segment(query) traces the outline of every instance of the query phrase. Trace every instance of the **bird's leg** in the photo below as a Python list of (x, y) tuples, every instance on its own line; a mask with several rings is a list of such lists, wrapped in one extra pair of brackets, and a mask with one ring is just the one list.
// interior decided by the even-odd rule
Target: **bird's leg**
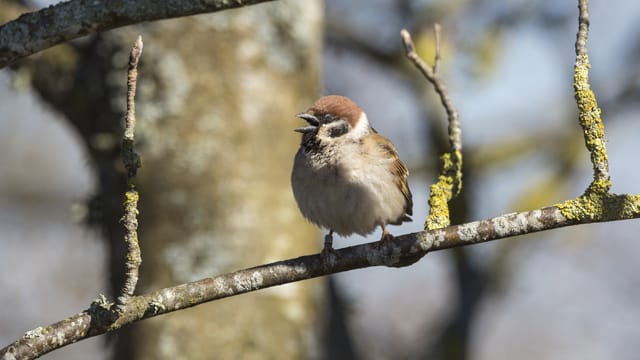
[(328, 234), (325, 236), (324, 241), (324, 246), (321, 252), (321, 254), (323, 265), (326, 269), (330, 269), (330, 257), (333, 253), (334, 256), (336, 252), (334, 248), (333, 250), (332, 244), (333, 240), (332, 233), (333, 235), (333, 230), (330, 230)]
[(322, 255), (326, 257), (329, 253), (335, 253), (335, 251), (332, 246), (333, 238), (333, 230), (330, 230), (328, 234), (325, 236), (324, 241), (324, 246), (322, 250)]
[(382, 235), (380, 241), (391, 241), (395, 238), (394, 237), (391, 233), (389, 233), (384, 224), (380, 224), (380, 225), (382, 229)]

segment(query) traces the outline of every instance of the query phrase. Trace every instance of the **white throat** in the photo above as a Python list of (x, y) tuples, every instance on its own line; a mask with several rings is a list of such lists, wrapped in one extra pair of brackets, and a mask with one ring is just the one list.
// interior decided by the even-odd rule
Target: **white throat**
[(358, 139), (370, 133), (370, 129), (371, 129), (366, 113), (362, 112), (360, 117), (356, 124), (356, 126), (351, 130), (350, 135), (354, 138)]

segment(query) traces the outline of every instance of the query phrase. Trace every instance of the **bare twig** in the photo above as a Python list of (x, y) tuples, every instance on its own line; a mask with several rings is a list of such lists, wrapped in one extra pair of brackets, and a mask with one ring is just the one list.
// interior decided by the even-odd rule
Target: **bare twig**
[(125, 325), (148, 318), (220, 299), (279, 285), (365, 267), (378, 266), (403, 267), (413, 264), (429, 252), (474, 244), (578, 224), (640, 218), (640, 195), (616, 195), (608, 199), (605, 212), (600, 214), (597, 218), (567, 219), (556, 206), (526, 212), (506, 214), (491, 219), (450, 226), (445, 228), (408, 234), (396, 237), (393, 242), (374, 242), (338, 249), (328, 265), (319, 254), (306, 256), (259, 266), (159, 290), (143, 296), (133, 296), (123, 309), (121, 316), (114, 322), (109, 315), (108, 306), (97, 306), (44, 328), (38, 328), (27, 333), (20, 339), (0, 351), (0, 357), (10, 358), (31, 359), (82, 339), (113, 331)]
[(119, 316), (124, 310), (125, 306), (134, 292), (138, 279), (138, 270), (141, 263), (141, 256), (137, 233), (138, 222), (137, 217), (138, 212), (137, 207), (139, 195), (135, 188), (135, 177), (140, 164), (140, 158), (134, 150), (135, 116), (135, 96), (137, 81), (137, 66), (142, 52), (143, 44), (141, 36), (138, 37), (130, 53), (127, 80), (127, 109), (125, 119), (125, 128), (122, 140), (122, 158), (127, 174), (128, 189), (125, 194), (123, 223), (125, 228), (125, 241), (127, 246), (126, 267), (126, 279), (119, 296), (113, 309)]
[(439, 72), (441, 56), (441, 42), (440, 44), (441, 36), (440, 38), (441, 32), (441, 26), (437, 23), (434, 24), (435, 44), (435, 53), (433, 69), (433, 73), (437, 75)]
[[(137, 70), (139, 59), (142, 53), (143, 46), (142, 37), (139, 35), (134, 44), (130, 53), (127, 77), (127, 109), (125, 119), (125, 123), (124, 140), (133, 141), (135, 132), (135, 96), (137, 84), (137, 76), (138, 72)], [(134, 177), (136, 174), (130, 174), (129, 177)], [(126, 166), (132, 164), (124, 164)]]
[(61, 2), (41, 10), (25, 14), (14, 20), (0, 26), (0, 69), (19, 59), (64, 42), (95, 33), (142, 22), (213, 12), (266, 2), (271, 0), (209, 0), (205, 1), (197, 0), (167, 0), (163, 1), (149, 0), (125, 1), (95, 1), (71, 0)]
[(579, 0), (579, 19), (579, 25), (575, 47), (576, 55), (578, 56), (583, 55), (587, 53), (587, 42), (589, 27), (590, 22), (589, 17), (588, 0)]
[(436, 47), (434, 63), (433, 67), (429, 67), (418, 55), (411, 37), (408, 31), (403, 29), (401, 35), (405, 49), (406, 55), (434, 87), (439, 96), (447, 114), (448, 122), (448, 136), (451, 150), (441, 156), (442, 166), (437, 182), (430, 187), (429, 206), (430, 204), (429, 214), (425, 222), (425, 229), (435, 229), (448, 226), (450, 222), (448, 202), (458, 195), (462, 186), (462, 145), (460, 124), (458, 113), (439, 74), (440, 62), (440, 25), (435, 23), (434, 28), (436, 43)]

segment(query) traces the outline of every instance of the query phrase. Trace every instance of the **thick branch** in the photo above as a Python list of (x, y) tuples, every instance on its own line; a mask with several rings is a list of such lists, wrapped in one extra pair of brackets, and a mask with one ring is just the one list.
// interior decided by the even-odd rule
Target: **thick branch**
[(61, 43), (94, 33), (143, 22), (213, 12), (266, 2), (271, 0), (165, 0), (161, 1), (151, 0), (96, 1), (70, 0), (30, 13), (25, 14), (14, 20), (0, 26), (0, 69), (19, 59)]
[(147, 318), (194, 306), (218, 299), (234, 296), (270, 287), (350, 270), (374, 266), (404, 267), (414, 263), (429, 252), (478, 243), (567, 226), (586, 223), (640, 218), (640, 195), (611, 195), (603, 200), (606, 211), (594, 218), (569, 219), (563, 215), (559, 208), (554, 206), (526, 212), (508, 214), (485, 220), (399, 236), (392, 242), (375, 242), (339, 249), (328, 265), (321, 255), (311, 255), (277, 262), (163, 289), (147, 295), (131, 297), (119, 318), (114, 323), (108, 305), (101, 302), (94, 303), (90, 309), (47, 327), (32, 330), (20, 339), (0, 351), (1, 359), (32, 359), (58, 348), (85, 338), (116, 330), (122, 326)]

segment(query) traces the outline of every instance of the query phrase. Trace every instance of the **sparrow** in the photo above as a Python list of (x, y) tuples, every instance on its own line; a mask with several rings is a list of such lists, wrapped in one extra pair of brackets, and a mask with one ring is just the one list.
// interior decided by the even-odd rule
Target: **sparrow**
[(291, 177), (293, 193), (302, 215), (311, 222), (329, 230), (324, 242), (323, 255), (333, 252), (333, 232), (344, 236), (356, 233), (362, 235), (370, 234), (379, 226), (382, 230), (381, 240), (392, 240), (393, 236), (387, 230), (386, 225), (396, 225), (412, 220), (412, 195), (407, 183), (408, 169), (399, 158), (397, 150), (391, 141), (372, 128), (364, 111), (350, 99), (343, 96), (331, 95), (320, 98), (306, 111), (296, 116), (306, 121), (309, 125), (293, 130), (302, 134), (301, 144), (295, 156)]

